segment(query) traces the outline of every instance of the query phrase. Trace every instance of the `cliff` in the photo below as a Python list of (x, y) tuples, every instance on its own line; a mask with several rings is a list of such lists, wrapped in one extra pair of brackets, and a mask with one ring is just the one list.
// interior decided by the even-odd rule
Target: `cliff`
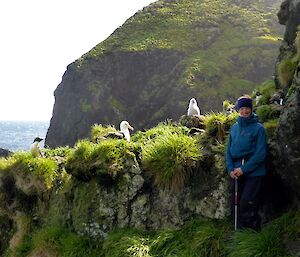
[(274, 137), (271, 142), (270, 146), (271, 154), (272, 169), (276, 175), (283, 179), (283, 189), (282, 194), (284, 202), (299, 205), (300, 196), (299, 192), (300, 184), (300, 150), (299, 146), (300, 142), (300, 132), (299, 128), (300, 122), (300, 62), (300, 36), (299, 32), (300, 18), (300, 0), (289, 0), (282, 3), (280, 11), (278, 15), (281, 22), (286, 25), (285, 38), (280, 48), (280, 52), (276, 66), (276, 85), (278, 89), (285, 93), (285, 105), (281, 112), (279, 120), (279, 124)]
[[(62, 256), (94, 257), (133, 256), (149, 257), (154, 256), (247, 256), (298, 256), (300, 249), (299, 241), (300, 235), (299, 150), (300, 136), (299, 132), (300, 94), (300, 36), (298, 31), (292, 35), (293, 43), (283, 40), (276, 66), (275, 79), (264, 83), (255, 89), (262, 91), (262, 97), (255, 107), (258, 115), (266, 129), (269, 137), (270, 155), (268, 161), (272, 193), (265, 203), (266, 209), (263, 228), (261, 232), (246, 231), (234, 233), (227, 219), (229, 212), (229, 186), (224, 164), (225, 158), (224, 153), (227, 133), (238, 114), (211, 113), (198, 117), (183, 116), (177, 124), (167, 122), (145, 131), (140, 131), (134, 134), (131, 141), (104, 138), (107, 133), (116, 130), (112, 127), (93, 125), (90, 138), (77, 142), (75, 148), (63, 147), (43, 150), (44, 156), (40, 158), (34, 158), (28, 153), (16, 153), (7, 158), (0, 158), (0, 255), (19, 257)], [(291, 0), (282, 4), (282, 9), (287, 7), (300, 17), (300, 0)], [(283, 106), (273, 101), (279, 94), (283, 99)], [(272, 219), (281, 215), (283, 211), (291, 211), (277, 219)], [(292, 22), (296, 30), (300, 23)], [(288, 15), (286, 23), (291, 22)]]
[(78, 140), (89, 136), (89, 127), (94, 124), (111, 124), (117, 126), (121, 120), (127, 120), (137, 129), (149, 128), (166, 119), (177, 119), (186, 112), (189, 99), (194, 96), (198, 101), (202, 112), (222, 109), (222, 101), (226, 99), (233, 100), (242, 93), (251, 92), (256, 85), (272, 76), (281, 29), (276, 20), (276, 11), (279, 1), (249, 1), (245, 2), (229, 0), (208, 1), (202, 0), (172, 1), (156, 1), (130, 18), (108, 38), (73, 63), (69, 65), (60, 84), (55, 91), (55, 102), (53, 114), (45, 143), (51, 147), (66, 145), (72, 146)]

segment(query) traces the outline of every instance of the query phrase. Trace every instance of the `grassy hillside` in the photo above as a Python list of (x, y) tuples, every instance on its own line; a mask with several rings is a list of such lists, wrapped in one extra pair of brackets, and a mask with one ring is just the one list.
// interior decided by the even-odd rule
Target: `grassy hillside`
[(68, 67), (61, 83), (55, 92), (55, 103), (53, 115), (45, 143), (52, 147), (75, 144), (77, 140), (87, 137), (90, 126), (96, 123), (117, 125), (122, 120), (127, 120), (137, 129), (148, 129), (167, 119), (178, 120), (180, 116), (186, 113), (189, 98), (196, 98), (202, 113), (222, 110), (222, 102), (226, 99), (233, 101), (242, 94), (251, 92), (256, 85), (271, 78), (274, 73), (274, 67), (280, 41), (278, 39), (282, 32), (276, 16), (279, 0), (274, 1), (274, 6), (261, 1), (213, 0), (162, 0), (154, 3), (140, 11), (130, 18), (109, 37)]
[[(266, 79), (264, 73), (268, 73), (272, 70), (278, 46), (278, 40), (283, 31), (277, 21), (276, 12), (279, 1), (272, 6), (268, 6), (263, 3), (251, 3), (237, 4), (238, 1), (228, 0), (211, 1), (207, 0), (188, 0), (182, 1), (174, 0), (172, 1), (158, 1), (145, 8), (129, 19), (106, 40), (98, 45), (76, 62), (80, 68), (86, 58), (94, 57), (98, 58), (110, 52), (123, 51), (133, 52), (138, 51), (149, 51), (157, 49), (165, 49), (183, 52), (186, 56), (183, 62), (185, 67), (177, 84), (186, 86), (202, 99), (209, 97), (211, 101), (205, 103), (204, 109), (215, 109), (214, 100), (223, 97), (232, 99), (247, 91), (251, 91), (257, 82), (261, 82)], [(199, 92), (201, 89), (201, 97)]]

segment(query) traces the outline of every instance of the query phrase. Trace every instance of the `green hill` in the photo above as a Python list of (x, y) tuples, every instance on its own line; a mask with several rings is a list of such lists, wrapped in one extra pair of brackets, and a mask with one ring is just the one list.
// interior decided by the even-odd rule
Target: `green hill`
[(278, 53), (279, 35), (283, 34), (276, 17), (279, 1), (274, 2), (221, 0), (216, 1), (200, 0), (191, 0), (177, 1), (165, 0), (155, 2), (137, 13), (129, 19), (109, 37), (68, 67), (61, 83), (55, 92), (56, 98), (53, 115), (46, 142), (50, 146), (73, 144), (80, 138), (87, 137), (90, 126), (95, 123), (118, 125), (121, 120), (126, 119), (136, 128), (148, 128), (168, 118), (177, 120), (186, 111), (189, 99), (195, 96), (203, 113), (212, 110), (221, 110), (223, 99), (233, 100), (244, 93), (251, 92), (256, 85), (268, 79), (273, 75), (275, 60)]

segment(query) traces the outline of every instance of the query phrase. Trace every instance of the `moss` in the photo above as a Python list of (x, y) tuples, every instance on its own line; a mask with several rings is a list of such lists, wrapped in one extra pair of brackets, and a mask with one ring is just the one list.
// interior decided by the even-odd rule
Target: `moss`
[(258, 116), (260, 121), (262, 122), (266, 122), (266, 121), (275, 119), (279, 118), (280, 112), (281, 111), (274, 106), (270, 105), (262, 105), (257, 108), (256, 113)]
[(92, 180), (88, 183), (78, 183), (74, 192), (74, 205), (72, 211), (72, 219), (73, 225), (76, 229), (77, 230), (86, 235), (89, 231), (89, 225), (84, 222), (91, 220), (95, 211), (92, 207), (96, 208), (94, 204), (92, 203), (95, 201), (97, 194), (98, 189), (98, 185), (96, 180)]
[(267, 81), (266, 81), (260, 85), (256, 87), (252, 94), (252, 98), (255, 99), (256, 95), (256, 92), (260, 92), (261, 93), (261, 97), (259, 100), (258, 106), (259, 105), (265, 105), (269, 104), (269, 101), (271, 97), (275, 92), (276, 91), (275, 84), (274, 80), (269, 80)]
[(263, 124), (263, 125), (266, 131), (268, 138), (272, 138), (274, 135), (275, 131), (278, 126), (278, 119), (273, 119), (268, 121), (264, 123)]
[(108, 100), (112, 107), (113, 107), (121, 112), (124, 112), (125, 111), (127, 107), (125, 106), (119, 101), (115, 98), (111, 96), (110, 96), (109, 100)]
[(92, 107), (92, 105), (90, 104), (88, 104), (88, 100), (86, 99), (84, 100), (82, 100), (81, 104), (81, 108), (84, 113), (89, 112), (91, 111)]
[(291, 82), (293, 78), (295, 72), (299, 61), (298, 60), (294, 60), (286, 59), (279, 63), (277, 67), (278, 73), (278, 78), (280, 83), (282, 87), (284, 87), (288, 86)]

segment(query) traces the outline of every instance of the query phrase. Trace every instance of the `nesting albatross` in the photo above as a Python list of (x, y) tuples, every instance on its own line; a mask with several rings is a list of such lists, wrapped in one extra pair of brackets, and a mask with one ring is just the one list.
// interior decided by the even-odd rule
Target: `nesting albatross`
[(119, 131), (111, 132), (108, 133), (103, 137), (108, 138), (121, 139), (125, 138), (128, 141), (130, 141), (130, 134), (129, 129), (132, 130), (134, 130), (134, 128), (130, 125), (128, 121), (122, 121), (120, 124), (120, 133)]
[(120, 130), (123, 134), (127, 141), (130, 141), (130, 134), (129, 129), (132, 130), (134, 130), (134, 128), (130, 125), (128, 121), (122, 121), (120, 124)]
[(189, 102), (188, 112), (187, 115), (189, 116), (196, 115), (200, 115), (200, 110), (197, 104), (197, 102), (195, 98), (191, 98)]

